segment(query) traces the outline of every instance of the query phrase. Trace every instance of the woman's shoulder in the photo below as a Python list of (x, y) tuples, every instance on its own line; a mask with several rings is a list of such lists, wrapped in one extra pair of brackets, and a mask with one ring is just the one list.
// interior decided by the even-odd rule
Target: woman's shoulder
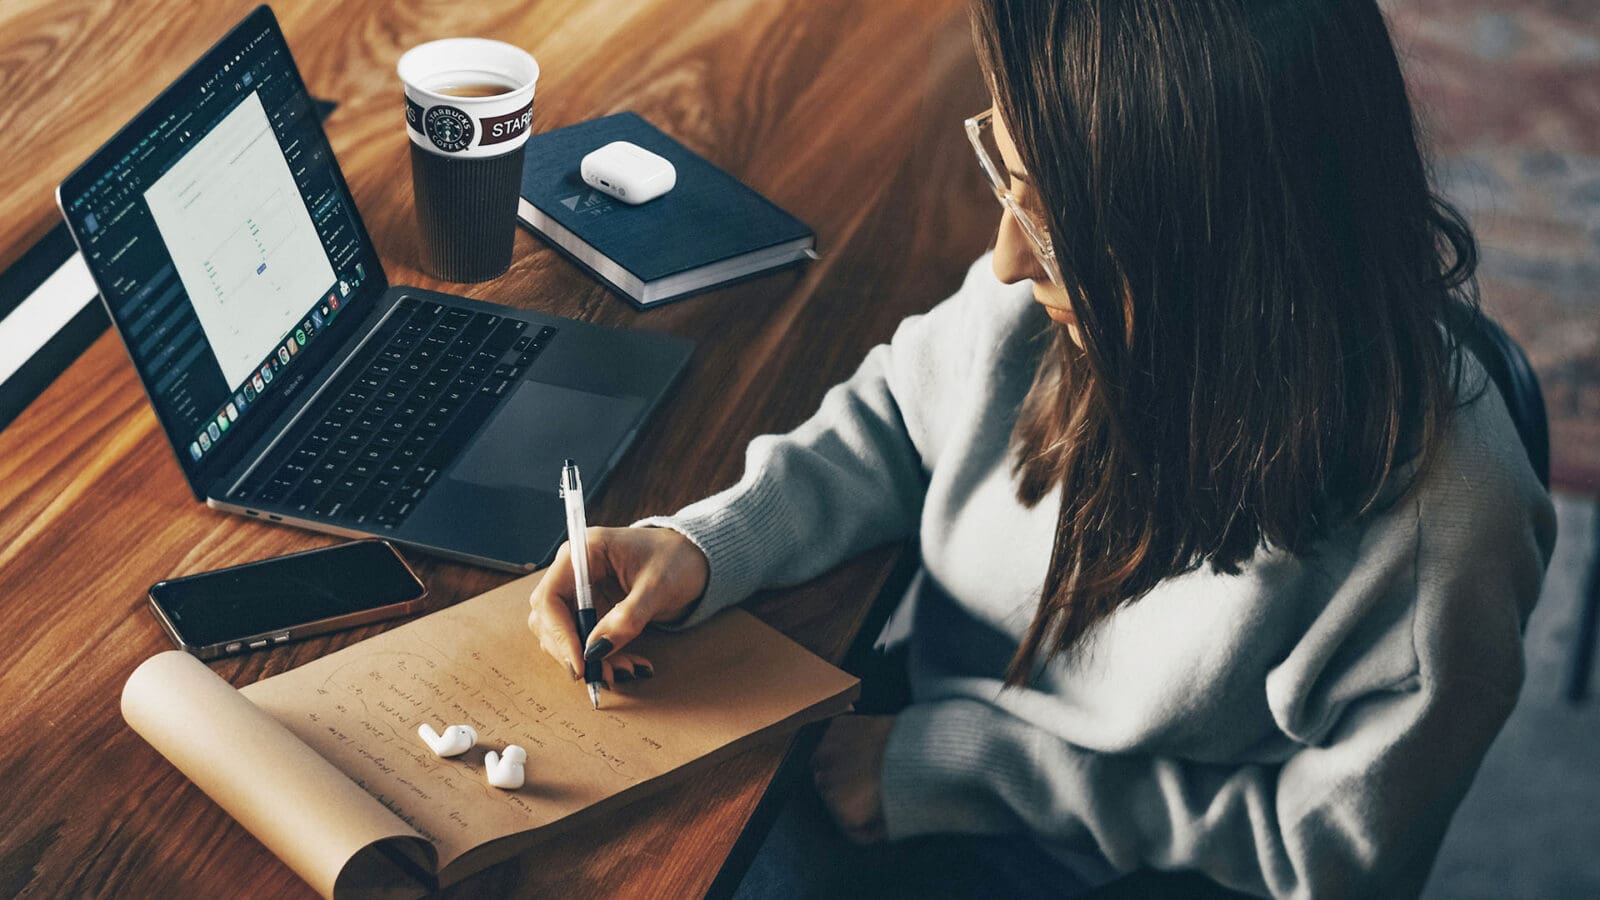
[(1425, 468), (1413, 489), (1425, 526), (1440, 526), (1434, 545), (1454, 543), (1449, 538), (1471, 539), (1471, 544), (1530, 533), (1547, 552), (1554, 538), (1553, 513), (1548, 492), (1536, 476), (1527, 451), (1500, 391), (1476, 356), (1460, 347), (1455, 389), (1456, 399)]
[(1502, 398), (1476, 359), (1463, 353), (1455, 403), (1422, 470), (1395, 473), (1405, 489), (1397, 499), (1336, 529), (1302, 564), (1289, 567), (1304, 576), (1294, 583), (1307, 591), (1309, 623), (1290, 654), (1268, 679), (1269, 704), (1284, 732), (1309, 744), (1321, 741), (1349, 703), (1378, 690), (1437, 694), (1445, 682), (1473, 681), (1484, 696), (1514, 697), (1520, 681), (1520, 633), (1536, 600), (1555, 539), (1554, 511), (1548, 494), (1535, 475)]
[(969, 266), (958, 289), (933, 309), (927, 316), (940, 318), (939, 325), (973, 337), (988, 335), (999, 337), (1021, 330), (1037, 328), (1048, 320), (1032, 299), (1030, 282), (1005, 284), (996, 277), (992, 268), (992, 251), (981, 256)]
[(1004, 284), (995, 276), (991, 263), (992, 253), (986, 253), (969, 266), (958, 289), (928, 312), (908, 319), (900, 326), (905, 336), (916, 335), (915, 342), (931, 350), (936, 358), (927, 361), (942, 368), (994, 372), (998, 369), (1021, 364), (1032, 358), (1030, 350), (1050, 322), (1033, 298), (1029, 282)]

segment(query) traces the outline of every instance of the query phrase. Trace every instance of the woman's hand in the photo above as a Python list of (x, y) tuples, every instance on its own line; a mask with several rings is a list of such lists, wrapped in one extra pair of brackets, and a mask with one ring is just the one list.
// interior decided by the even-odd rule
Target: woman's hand
[(709, 576), (708, 562), (700, 549), (678, 532), (664, 528), (613, 528), (591, 527), (586, 530), (593, 600), (600, 618), (590, 636), (588, 649), (580, 645), (575, 622), (576, 594), (569, 544), (564, 543), (530, 597), (529, 628), (538, 636), (542, 649), (568, 668), (575, 679), (581, 676), (585, 649), (605, 657), (603, 668), (606, 685), (613, 686), (616, 678), (627, 680), (653, 674), (647, 659), (620, 651), (650, 623), (682, 619), (703, 593)]
[(896, 717), (889, 715), (846, 715), (835, 719), (830, 723), (812, 759), (813, 781), (826, 808), (843, 834), (857, 844), (870, 844), (886, 839), (880, 774), (886, 745)]

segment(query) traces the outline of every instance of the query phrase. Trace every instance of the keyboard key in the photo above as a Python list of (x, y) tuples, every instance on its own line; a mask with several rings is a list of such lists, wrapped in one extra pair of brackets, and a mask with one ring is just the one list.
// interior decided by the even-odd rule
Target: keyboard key
[(390, 493), (383, 489), (374, 487), (363, 492), (348, 506), (346, 513), (348, 517), (357, 521), (362, 521), (369, 517), (387, 502)]
[(256, 498), (259, 502), (270, 503), (276, 502), (286, 496), (293, 487), (292, 479), (277, 477), (270, 481), (257, 492)]
[(485, 316), (474, 319), (471, 323), (460, 331), (456, 341), (452, 346), (461, 348), (463, 352), (475, 349), (495, 329)]
[(484, 346), (497, 353), (503, 352), (511, 346), (528, 324), (520, 320), (504, 319), (496, 329), (485, 342)]
[(289, 504), (303, 511), (311, 508), (326, 488), (328, 483), (326, 478), (319, 474), (314, 474), (304, 479), (301, 483), (287, 499)]
[(402, 497), (397, 496), (390, 499), (382, 508), (378, 514), (377, 518), (380, 523), (387, 524), (399, 524), (414, 508), (415, 501)]
[(437, 467), (423, 464), (416, 467), (404, 478), (403, 485), (415, 488), (424, 488), (431, 485), (439, 470)]
[(344, 509), (351, 497), (350, 491), (335, 489), (331, 490), (320, 498), (316, 503), (314, 510), (318, 515), (329, 517), (338, 517)]

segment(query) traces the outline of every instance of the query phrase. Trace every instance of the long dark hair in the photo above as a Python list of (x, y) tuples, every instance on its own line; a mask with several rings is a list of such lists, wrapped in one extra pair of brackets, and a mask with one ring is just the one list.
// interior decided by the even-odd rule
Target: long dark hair
[(979, 51), (999, 108), (1040, 196), (1082, 339), (1081, 350), (1058, 325), (1013, 432), (1019, 498), (1031, 507), (1050, 495), (1062, 498), (1054, 547), (1037, 614), (1006, 675), (1012, 686), (1029, 682), (1040, 664), (1077, 643), (1096, 623), (1165, 579), (1206, 564), (1232, 574), (1264, 545), (1302, 554), (1335, 523), (1370, 512), (1423, 469), (1455, 401), (1460, 357), (1441, 325), (1449, 303), (1471, 299), (1477, 248), (1463, 218), (1430, 190), (1401, 73), (1382, 15), (1372, 0), (975, 0), (974, 21)]

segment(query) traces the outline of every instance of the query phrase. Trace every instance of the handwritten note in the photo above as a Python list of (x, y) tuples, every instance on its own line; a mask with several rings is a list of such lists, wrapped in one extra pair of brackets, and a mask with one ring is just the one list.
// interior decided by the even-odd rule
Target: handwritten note
[[(441, 867), (491, 840), (531, 831), (641, 788), (680, 767), (779, 725), (843, 710), (853, 695), (853, 681), (742, 612), (728, 613), (699, 628), (677, 635), (646, 635), (634, 646), (653, 662), (657, 677), (604, 692), (601, 711), (592, 709), (583, 686), (540, 650), (525, 626), (529, 577), (242, 690), (247, 697), (437, 847)], [(502, 791), (485, 783), (483, 753), (514, 743), (528, 751), (526, 784), (517, 791)], [(423, 721), (434, 725), (469, 724), (479, 733), (478, 746), (462, 756), (440, 760), (415, 734)]]

